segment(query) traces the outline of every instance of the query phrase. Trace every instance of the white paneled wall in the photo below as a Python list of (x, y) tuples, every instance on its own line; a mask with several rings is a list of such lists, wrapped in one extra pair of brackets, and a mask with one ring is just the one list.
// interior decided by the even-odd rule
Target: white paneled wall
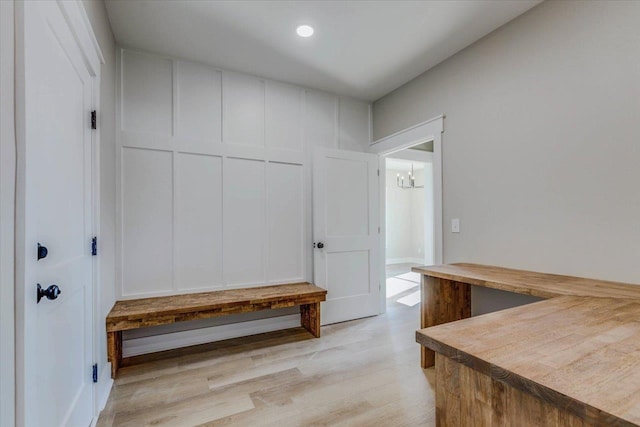
[(119, 281), (117, 297), (121, 299), (288, 282), (314, 279), (312, 268), (310, 155), (313, 145), (366, 152), (370, 139), (370, 104), (360, 101), (211, 67), (123, 49), (119, 51), (118, 142), (118, 209)]
[[(176, 276), (177, 288), (181, 290), (198, 289), (206, 289), (215, 284), (223, 283), (222, 251), (223, 247), (222, 214), (222, 158), (218, 156), (184, 153), (179, 153), (177, 157), (176, 190), (176, 210), (175, 235)], [(199, 191), (190, 191), (194, 188), (199, 188)], [(202, 189), (203, 183), (208, 184)]]

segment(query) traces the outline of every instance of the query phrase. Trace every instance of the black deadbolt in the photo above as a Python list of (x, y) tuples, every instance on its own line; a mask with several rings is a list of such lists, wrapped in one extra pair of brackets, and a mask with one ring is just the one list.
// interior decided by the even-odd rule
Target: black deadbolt
[(39, 303), (42, 298), (45, 297), (50, 300), (56, 300), (61, 293), (60, 288), (56, 285), (50, 285), (45, 291), (40, 284), (37, 284), (37, 302)]
[(46, 257), (48, 254), (48, 249), (44, 246), (39, 243), (37, 245), (37, 260), (39, 260)]

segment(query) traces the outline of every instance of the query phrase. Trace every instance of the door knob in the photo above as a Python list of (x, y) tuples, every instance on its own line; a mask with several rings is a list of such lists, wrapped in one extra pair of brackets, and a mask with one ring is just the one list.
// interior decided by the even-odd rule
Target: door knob
[(46, 290), (42, 288), (40, 284), (37, 284), (37, 302), (39, 303), (42, 298), (45, 297), (50, 300), (56, 300), (61, 293), (60, 288), (56, 285), (50, 285)]
[(47, 247), (44, 246), (39, 243), (37, 245), (37, 260), (43, 259), (44, 258), (48, 255), (48, 251)]
[(317, 244), (317, 248), (321, 249), (324, 248), (324, 243), (322, 242), (318, 242)]

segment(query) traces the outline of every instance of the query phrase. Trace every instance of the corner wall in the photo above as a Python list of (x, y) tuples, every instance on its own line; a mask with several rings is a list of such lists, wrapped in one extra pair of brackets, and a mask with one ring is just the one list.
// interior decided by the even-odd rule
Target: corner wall
[(0, 427), (9, 427), (15, 424), (15, 359), (14, 284), (14, 219), (15, 197), (15, 164), (16, 160), (14, 102), (14, 1), (0, 1), (0, 91), (1, 95), (0, 100)]
[[(640, 78), (640, 2), (573, 2), (566, 1), (543, 3), (373, 104), (374, 140), (440, 114), (446, 114), (443, 138), (444, 260), (448, 263), (461, 261), (498, 265), (571, 275), (639, 283), (640, 233), (640, 143)], [(461, 218), (461, 234), (451, 234), (449, 225), (452, 218)], [(491, 296), (497, 302), (502, 296)]]

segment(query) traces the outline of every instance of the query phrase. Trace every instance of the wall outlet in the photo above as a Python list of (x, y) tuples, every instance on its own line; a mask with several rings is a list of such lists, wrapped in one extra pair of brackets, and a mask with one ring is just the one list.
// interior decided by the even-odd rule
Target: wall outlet
[(451, 221), (451, 232), (454, 233), (460, 233), (460, 219), (456, 218), (453, 218)]

